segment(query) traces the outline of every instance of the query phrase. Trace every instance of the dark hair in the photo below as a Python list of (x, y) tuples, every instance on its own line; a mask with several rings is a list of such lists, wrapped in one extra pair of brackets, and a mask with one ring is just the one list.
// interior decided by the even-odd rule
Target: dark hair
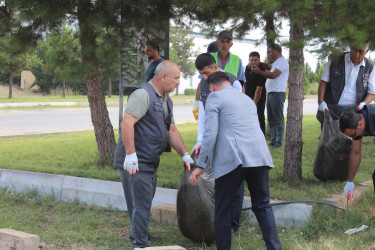
[(278, 44), (273, 44), (269, 47), (272, 49), (277, 51), (281, 54), (282, 53), (282, 49), (280, 45)]
[(145, 45), (149, 45), (150, 46), (154, 49), (158, 50), (159, 53), (160, 49), (159, 51), (159, 45), (156, 41), (152, 40), (148, 41)]
[(342, 114), (339, 120), (339, 126), (341, 131), (343, 132), (347, 129), (353, 129), (357, 128), (358, 124), (358, 122), (362, 120), (362, 118), (360, 114), (355, 112), (346, 112)]
[(222, 84), (223, 82), (228, 81), (229, 83), (229, 76), (228, 78), (227, 73), (220, 71), (219, 71), (211, 74), (207, 79), (207, 83), (210, 84), (216, 85), (218, 86)]
[(211, 65), (216, 64), (215, 58), (210, 54), (208, 53), (202, 53), (196, 58), (195, 65), (198, 70), (201, 70), (207, 66), (213, 66)]
[(207, 53), (214, 53), (219, 51), (219, 49), (216, 43), (216, 41), (213, 42), (212, 42), (208, 45), (207, 49)]
[(254, 51), (250, 53), (249, 56), (250, 57), (254, 57), (255, 56), (259, 58), (260, 60), (260, 54), (258, 52)]

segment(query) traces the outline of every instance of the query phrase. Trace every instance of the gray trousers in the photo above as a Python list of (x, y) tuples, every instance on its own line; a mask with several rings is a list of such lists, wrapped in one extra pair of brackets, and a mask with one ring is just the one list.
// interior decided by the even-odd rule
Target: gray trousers
[(284, 136), (284, 131), (285, 127), (283, 109), (284, 111), (284, 105), (286, 94), (285, 92), (271, 92), (267, 94), (267, 117), (270, 129), (271, 137), (271, 145), (277, 146), (281, 146), (283, 144)]
[(151, 212), (152, 201), (155, 194), (156, 188), (157, 176), (156, 172), (138, 172), (134, 175), (130, 175), (127, 171), (119, 170), (120, 174), (128, 212), (131, 224), (131, 229), (130, 233), (134, 240), (133, 244), (133, 248), (138, 248), (146, 247), (150, 246), (150, 242), (148, 238), (148, 225)]

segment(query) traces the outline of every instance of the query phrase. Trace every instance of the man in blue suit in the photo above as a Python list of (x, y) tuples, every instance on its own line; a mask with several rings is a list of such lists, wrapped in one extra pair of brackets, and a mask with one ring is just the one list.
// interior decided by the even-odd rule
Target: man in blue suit
[(237, 191), (242, 182), (246, 180), (251, 195), (252, 209), (256, 216), (260, 226), (267, 249), (281, 249), (280, 241), (277, 233), (273, 211), (270, 206), (269, 181), (268, 177), (269, 169), (275, 167), (264, 136), (259, 125), (256, 106), (250, 98), (232, 87), (225, 72), (215, 72), (207, 78), (211, 93), (206, 100), (205, 128), (201, 150), (197, 163), (197, 167), (191, 175), (190, 182), (195, 186), (212, 155), (213, 177), (215, 181), (215, 215), (214, 224), (216, 245), (219, 250), (231, 248), (231, 208)]

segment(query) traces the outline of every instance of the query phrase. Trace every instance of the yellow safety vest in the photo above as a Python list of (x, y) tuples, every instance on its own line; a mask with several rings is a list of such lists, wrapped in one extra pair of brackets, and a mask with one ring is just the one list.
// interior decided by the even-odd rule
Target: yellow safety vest
[[(225, 66), (223, 70), (237, 77), (238, 77), (239, 58), (239, 56), (235, 55), (230, 53), (230, 59), (228, 62)], [(216, 53), (211, 53), (211, 54), (215, 59), (217, 65), (218, 63), (218, 52), (214, 52)]]

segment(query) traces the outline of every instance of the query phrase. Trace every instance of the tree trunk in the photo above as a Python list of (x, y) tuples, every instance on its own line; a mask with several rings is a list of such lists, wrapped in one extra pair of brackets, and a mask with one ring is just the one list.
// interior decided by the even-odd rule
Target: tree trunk
[(110, 121), (104, 94), (103, 87), (99, 73), (98, 62), (95, 51), (95, 44), (96, 35), (95, 31), (96, 27), (92, 27), (96, 24), (93, 19), (95, 19), (95, 14), (91, 12), (92, 7), (91, 5), (91, 1), (79, 1), (78, 12), (82, 61), (86, 74), (86, 82), (88, 99), (91, 113), (91, 117), (93, 125), (100, 158), (104, 161), (112, 161), (116, 145), (114, 134), (113, 127)]
[(176, 87), (176, 90), (175, 95), (178, 96), (179, 86), (178, 84)]
[(287, 117), (285, 150), (284, 157), (284, 176), (287, 180), (298, 181), (302, 180), (302, 149), (303, 145), (302, 136), (303, 100), (303, 90), (304, 78), (303, 74), (304, 60), (303, 52), (304, 44), (304, 30), (303, 25), (296, 20), (294, 20), (295, 16), (290, 12), (290, 51), (289, 55), (290, 63), (289, 88)]
[(12, 92), (13, 78), (13, 74), (12, 70), (10, 70), (9, 81), (9, 96), (7, 97), (11, 98), (13, 97)]
[(67, 97), (66, 96), (66, 83), (64, 78), (62, 85), (62, 90), (63, 98)]
[(111, 97), (112, 89), (112, 83), (110, 78), (108, 81), (108, 97), (110, 98)]

